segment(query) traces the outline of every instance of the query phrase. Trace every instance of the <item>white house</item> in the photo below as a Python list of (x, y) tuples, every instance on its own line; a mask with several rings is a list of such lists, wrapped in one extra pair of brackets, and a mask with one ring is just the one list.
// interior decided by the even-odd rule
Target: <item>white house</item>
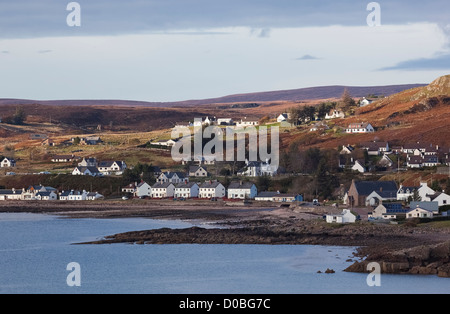
[(441, 192), (437, 192), (432, 195), (428, 195), (425, 199), (421, 199), (424, 201), (428, 201), (437, 202), (439, 206), (443, 206), (448, 205), (450, 204), (450, 197), (448, 194)]
[(371, 133), (375, 131), (375, 130), (371, 124), (369, 123), (353, 123), (349, 125), (346, 130), (346, 133)]
[(61, 201), (65, 201), (69, 200), (69, 196), (71, 192), (72, 191), (63, 191), (59, 193), (59, 200)]
[(209, 174), (206, 168), (207, 167), (199, 166), (190, 166), (189, 169), (189, 176), (192, 177), (207, 177)]
[(153, 142), (151, 142), (152, 145), (161, 146), (173, 147), (177, 142), (179, 140), (170, 139), (169, 140), (165, 140)]
[(359, 105), (361, 107), (367, 106), (368, 105), (372, 103), (373, 101), (373, 100), (365, 98), (364, 96), (363, 99), (360, 100)]
[(15, 160), (7, 157), (6, 157), (1, 161), (0, 166), (3, 168), (8, 168), (15, 167), (16, 165), (16, 164)]
[(345, 118), (345, 113), (341, 110), (332, 109), (329, 113), (326, 113), (325, 119), (332, 119), (341, 118)]
[(212, 197), (219, 198), (224, 198), (226, 195), (226, 190), (224, 186), (219, 182), (215, 181), (206, 181), (200, 185), (199, 192), (199, 198), (214, 198)]
[(96, 192), (88, 192), (86, 196), (86, 200), (94, 200), (103, 199), (104, 197), (104, 196)]
[[(436, 193), (433, 189), (428, 186), (427, 182), (422, 182), (420, 183), (420, 187), (418, 190), (419, 195), (422, 201), (427, 201), (429, 195), (433, 195)], [(429, 199), (428, 201), (430, 201)]]
[(130, 183), (130, 184), (126, 186), (121, 188), (122, 193), (129, 193), (134, 195), (136, 192), (137, 182), (135, 183)]
[(329, 223), (355, 223), (356, 220), (356, 216), (354, 214), (353, 215), (349, 209), (344, 209), (341, 214), (327, 214), (326, 217), (326, 222)]
[(273, 202), (275, 195), (276, 197), (279, 193), (278, 192), (264, 191), (262, 192), (260, 192), (255, 198), (256, 201), (268, 201)]
[(343, 146), (342, 151), (341, 149), (340, 154), (350, 154), (356, 149), (353, 146), (349, 145), (345, 146)]
[(66, 163), (74, 161), (76, 157), (72, 154), (73, 155), (56, 155), (52, 157), (51, 161), (57, 163)]
[(423, 209), (429, 210), (430, 211), (434, 213), (432, 214), (439, 214), (439, 206), (438, 202), (420, 201), (414, 201), (410, 202), (410, 208), (413, 209), (419, 207)]
[(83, 158), (81, 162), (78, 163), (78, 166), (81, 167), (97, 167), (98, 164), (96, 158), (92, 157), (87, 157), (89, 158)]
[(365, 173), (366, 172), (366, 168), (363, 164), (362, 161), (356, 160), (355, 161), (352, 167), (350, 168), (354, 171), (357, 171), (361, 173)]
[(137, 184), (135, 190), (134, 195), (137, 197), (151, 197), (152, 193), (152, 187), (147, 183), (143, 181), (141, 183)]
[(72, 171), (72, 175), (84, 175), (95, 176), (99, 176), (103, 174), (95, 167), (82, 167), (78, 166)]
[(272, 165), (267, 161), (266, 162), (254, 161), (250, 161), (246, 160), (246, 166), (240, 170), (238, 171), (237, 175), (240, 176), (244, 176), (255, 177), (267, 175), (268, 176), (273, 176), (277, 174), (278, 168)]
[(418, 207), (412, 209), (406, 213), (406, 217), (407, 219), (416, 218), (433, 218), (433, 212), (429, 210)]
[(76, 190), (72, 190), (69, 194), (67, 198), (67, 200), (72, 201), (83, 201), (87, 199), (87, 194), (88, 194), (85, 190), (81, 191)]
[(161, 175), (157, 178), (157, 182), (162, 183), (170, 182), (171, 183), (175, 184), (183, 182), (189, 182), (189, 178), (184, 175), (186, 174), (179, 172), (164, 172), (160, 174)]
[(188, 182), (190, 183), (181, 183), (177, 184), (175, 188), (174, 197), (179, 198), (181, 197), (186, 198), (197, 198), (199, 195), (199, 187), (197, 183), (193, 182)]
[(366, 206), (377, 206), (382, 203), (384, 202), (397, 200), (397, 195), (395, 192), (393, 193), (389, 191), (376, 190), (372, 192), (366, 197)]
[(257, 195), (257, 189), (255, 184), (251, 182), (233, 182), (229, 185), (228, 190), (228, 198), (231, 199), (254, 199)]
[(100, 172), (105, 175), (115, 174), (120, 176), (127, 167), (126, 163), (123, 161), (102, 161), (100, 162), (99, 162), (97, 167)]
[(166, 198), (173, 197), (175, 192), (175, 187), (173, 183), (169, 182), (165, 182), (161, 183), (162, 182), (157, 182), (152, 186), (151, 193), (151, 197), (154, 198)]
[(18, 190), (14, 189), (6, 190), (2, 189), (4, 190), (0, 190), (0, 200), (21, 200), (22, 198), (22, 190)]
[(54, 192), (52, 191), (50, 192), (40, 192), (36, 193), (35, 198), (35, 199), (40, 200), (45, 200), (47, 201), (52, 200), (56, 200), (58, 199), (58, 195)]
[(217, 119), (217, 125), (233, 125), (233, 119), (229, 118), (219, 118), (221, 119)]
[(405, 201), (407, 200), (414, 195), (415, 192), (419, 193), (419, 188), (420, 190), (421, 186), (406, 186), (400, 185), (400, 186), (397, 192), (397, 200), (401, 200)]
[(259, 122), (258, 121), (242, 120), (242, 118), (240, 122), (236, 122), (236, 127), (240, 127), (242, 128), (250, 126), (258, 126), (259, 124)]
[(287, 122), (289, 117), (289, 114), (287, 113), (284, 113), (280, 114), (277, 118), (277, 122)]

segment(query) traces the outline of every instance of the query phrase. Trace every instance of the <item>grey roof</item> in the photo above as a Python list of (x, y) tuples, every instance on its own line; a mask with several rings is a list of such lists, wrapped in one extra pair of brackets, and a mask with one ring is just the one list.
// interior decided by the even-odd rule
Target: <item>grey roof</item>
[(180, 172), (164, 172), (163, 174), (169, 179), (173, 177), (175, 174), (180, 178), (184, 178), (187, 176), (184, 173)]
[(120, 167), (123, 167), (123, 162), (121, 161), (102, 161), (98, 163), (98, 167), (111, 167), (114, 163), (118, 163), (116, 164)]
[[(16, 193), (13, 192), (15, 191), (11, 190), (7, 190), (3, 189), (1, 190), (0, 191), (0, 195), (16, 194), (21, 194), (22, 192), (22, 190), (15, 190)], [(16, 192), (20, 191), (20, 193), (18, 193)]]
[(43, 196), (51, 196), (49, 195), (53, 192), (39, 192), (35, 195), (38, 196), (36, 195)]
[(231, 182), (229, 186), (228, 185), (228, 189), (249, 189), (253, 186), (256, 185), (252, 182)]
[(278, 192), (264, 191), (262, 192), (261, 192), (256, 196), (259, 197), (273, 197), (277, 195), (279, 195), (279, 193)]
[(195, 185), (199, 185), (197, 183), (193, 182), (189, 182), (187, 183), (180, 183), (176, 185), (176, 188), (191, 188)]
[(215, 188), (222, 184), (219, 182), (214, 181), (214, 182), (207, 181), (203, 183), (200, 186), (200, 188)]
[(170, 186), (171, 185), (172, 185), (174, 184), (170, 182), (166, 182), (160, 183), (162, 182), (158, 182), (156, 183), (151, 187), (154, 188), (166, 188)]
[[(359, 195), (368, 195), (375, 191), (381, 196), (386, 195), (390, 196), (392, 195), (396, 195), (398, 190), (397, 186), (395, 182), (396, 181), (354, 181), (355, 186), (357, 191)], [(382, 193), (383, 195), (379, 194)]]
[(438, 211), (439, 209), (439, 203), (435, 201), (428, 202), (424, 201), (414, 201), (410, 202), (410, 208), (413, 209), (418, 207), (431, 211)]
[(94, 173), (99, 173), (99, 171), (97, 167), (91, 167), (90, 167), (79, 166), (75, 168), (78, 168), (81, 173), (83, 173), (87, 170), (89, 170), (89, 172)]
[(191, 173), (195, 172), (201, 168), (205, 170), (206, 172), (207, 170), (207, 168), (203, 166), (190, 166), (189, 168), (189, 172)]

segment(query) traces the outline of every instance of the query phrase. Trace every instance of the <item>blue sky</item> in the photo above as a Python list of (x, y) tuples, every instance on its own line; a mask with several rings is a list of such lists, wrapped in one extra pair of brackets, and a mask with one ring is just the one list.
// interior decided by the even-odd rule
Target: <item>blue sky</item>
[(302, 1), (298, 0), (131, 0), (127, 1), (109, 0), (77, 1), (81, 8), (81, 27), (69, 27), (66, 22), (68, 1), (56, 0), (26, 0), (0, 1), (0, 98), (59, 99), (123, 99), (153, 101), (172, 101), (224, 96), (230, 94), (330, 85), (349, 85), (360, 86), (417, 83), (427, 83), (450, 72), (450, 5), (447, 0), (415, 1), (378, 1), (381, 8), (381, 26), (369, 27), (366, 20), (370, 12), (366, 9), (370, 1), (352, 0), (337, 1), (327, 0)]

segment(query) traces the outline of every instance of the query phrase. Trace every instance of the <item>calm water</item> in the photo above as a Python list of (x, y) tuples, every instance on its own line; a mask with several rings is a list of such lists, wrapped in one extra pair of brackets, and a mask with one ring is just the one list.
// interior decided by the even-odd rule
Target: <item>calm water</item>
[[(346, 261), (355, 249), (346, 247), (308, 246), (226, 245), (135, 245), (125, 244), (103, 245), (71, 245), (73, 243), (102, 238), (103, 236), (120, 232), (168, 227), (175, 228), (191, 227), (192, 223), (177, 221), (162, 221), (146, 219), (63, 219), (54, 216), (31, 214), (0, 214), (0, 293), (143, 293), (158, 294), (187, 293), (199, 294), (232, 293), (236, 294), (251, 293), (297, 294), (304, 293), (450, 293), (450, 279), (426, 276), (381, 275), (381, 287), (369, 287), (366, 283), (367, 275), (342, 272), (351, 263)], [(65, 267), (72, 262), (78, 262), (81, 268), (81, 287), (69, 287), (65, 280), (70, 273)], [(335, 274), (317, 274), (318, 270), (324, 271), (328, 268), (335, 269)]]

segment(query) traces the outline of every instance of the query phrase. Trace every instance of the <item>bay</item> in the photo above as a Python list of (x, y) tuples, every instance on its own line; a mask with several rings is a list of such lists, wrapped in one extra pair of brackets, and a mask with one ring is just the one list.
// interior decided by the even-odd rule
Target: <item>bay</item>
[[(122, 244), (100, 245), (72, 245), (80, 242), (96, 240), (108, 235), (122, 232), (163, 228), (185, 228), (193, 226), (212, 227), (199, 222), (164, 220), (154, 220), (142, 218), (98, 219), (68, 219), (61, 217), (41, 214), (1, 213), (0, 218), (0, 294), (48, 294), (52, 293), (73, 294), (224, 294), (321, 294), (347, 293), (351, 294), (450, 293), (450, 280), (433, 276), (399, 275), (381, 275), (381, 287), (369, 287), (366, 282), (367, 274), (360, 274), (343, 272), (352, 262), (347, 261), (356, 249), (352, 247), (343, 247), (300, 245), (153, 245)], [(81, 287), (69, 287), (66, 280), (70, 272), (66, 268), (71, 261), (80, 264)], [(335, 274), (324, 274), (327, 268), (335, 270)]]

